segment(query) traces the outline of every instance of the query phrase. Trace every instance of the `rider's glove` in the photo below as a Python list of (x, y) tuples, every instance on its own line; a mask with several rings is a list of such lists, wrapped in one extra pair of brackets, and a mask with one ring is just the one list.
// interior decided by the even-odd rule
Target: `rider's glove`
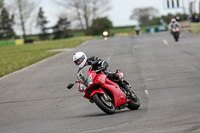
[(109, 65), (108, 64), (106, 61), (100, 61), (99, 60), (98, 65), (100, 65), (106, 69), (106, 67), (107, 69)]

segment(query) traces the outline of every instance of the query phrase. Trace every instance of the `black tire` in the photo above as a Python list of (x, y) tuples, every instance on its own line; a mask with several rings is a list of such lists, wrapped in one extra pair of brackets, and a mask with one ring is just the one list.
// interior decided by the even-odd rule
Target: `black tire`
[(115, 107), (113, 103), (112, 102), (108, 103), (111, 105), (107, 105), (103, 100), (102, 101), (103, 95), (104, 94), (96, 93), (92, 96), (92, 99), (99, 108), (103, 111), (108, 114), (114, 114), (115, 112)]
[(175, 39), (176, 42), (178, 42), (178, 35)]
[(174, 38), (177, 43), (179, 38), (179, 37), (176, 33), (174, 37)]
[(132, 94), (132, 98), (130, 100), (132, 101), (128, 102), (128, 104), (127, 108), (129, 108), (131, 110), (136, 110), (140, 107), (140, 103), (139, 99), (135, 93), (133, 91)]

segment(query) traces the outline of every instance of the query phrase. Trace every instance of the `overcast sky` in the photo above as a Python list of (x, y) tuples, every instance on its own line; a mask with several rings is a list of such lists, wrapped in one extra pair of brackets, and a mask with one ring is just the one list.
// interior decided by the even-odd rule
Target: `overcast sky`
[[(112, 0), (111, 4), (112, 6), (112, 10), (110, 12), (109, 18), (112, 20), (115, 26), (132, 25), (136, 23), (135, 21), (131, 20), (130, 21), (130, 17), (132, 13), (133, 9), (137, 8), (152, 7), (153, 7), (159, 10), (159, 14), (157, 14), (158, 16), (165, 15), (169, 13), (176, 13), (178, 12), (183, 13), (183, 8), (175, 9), (167, 9), (164, 0)], [(181, 1), (183, 0), (179, 0)]]
[[(137, 21), (131, 20), (130, 19), (133, 9), (138, 8), (149, 7), (153, 7), (159, 10), (159, 14), (157, 14), (158, 16), (165, 15), (169, 13), (183, 13), (183, 8), (167, 9), (166, 6), (165, 0), (109, 0), (111, 9), (107, 13), (108, 18), (112, 21), (114, 26), (123, 26), (136, 25), (137, 23)], [(49, 26), (54, 26), (57, 21), (58, 17), (57, 17), (59, 13), (63, 10), (62, 7), (59, 6), (52, 1), (54, 0), (37, 0), (41, 3), (38, 5), (42, 7), (48, 20), (50, 21)], [(190, 12), (189, 11), (188, 1), (190, 1), (191, 0), (179, 0), (181, 6), (184, 5), (186, 10), (186, 13)], [(6, 4), (7, 3), (11, 0), (5, 0)], [(38, 10), (36, 10), (38, 14), (39, 8), (38, 6)], [(198, 1), (200, 0), (195, 0)], [(197, 7), (196, 10), (198, 9)]]
[[(183, 8), (167, 9), (166, 6), (165, 0), (110, 0), (111, 11), (110, 9), (107, 14), (108, 14), (109, 19), (112, 21), (114, 26), (120, 26), (133, 25), (137, 23), (136, 21), (132, 20), (130, 20), (130, 16), (132, 13), (133, 9), (138, 8), (149, 7), (153, 7), (159, 10), (159, 12), (158, 16), (163, 15), (165, 15), (169, 13), (175, 13), (180, 12), (178, 13), (183, 13)], [(48, 0), (42, 0), (41, 6), (43, 6), (45, 13), (49, 18), (49, 19), (53, 20), (54, 16), (55, 18), (56, 12), (54, 11), (58, 10), (58, 9), (54, 7), (58, 6)], [(188, 11), (188, 0), (179, 0), (181, 6), (183, 5), (182, 1), (184, 1), (185, 8), (187, 9), (187, 13)], [(53, 21), (52, 23), (54, 23)]]

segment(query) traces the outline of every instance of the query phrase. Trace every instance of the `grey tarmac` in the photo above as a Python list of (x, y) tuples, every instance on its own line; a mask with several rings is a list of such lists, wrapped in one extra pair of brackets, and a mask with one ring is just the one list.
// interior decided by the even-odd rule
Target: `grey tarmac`
[[(200, 35), (186, 32), (182, 32), (179, 42), (175, 42), (169, 32), (163, 32), (159, 33), (135, 36), (111, 37), (106, 41), (102, 38), (89, 41), (67, 52), (63, 52), (59, 54), (32, 66), (0, 79), (0, 133), (199, 133), (200, 131), (200, 39)], [(76, 85), (70, 90), (66, 89), (67, 84), (76, 80), (76, 73), (77, 69), (72, 60), (72, 55), (78, 51), (83, 51), (89, 56), (97, 56), (108, 61), (110, 70), (113, 71), (117, 68), (124, 72), (126, 80), (130, 82), (134, 91), (135, 91), (141, 102), (141, 106), (138, 110), (132, 111), (127, 109), (119, 110), (113, 115), (108, 115), (103, 112), (94, 104), (90, 103), (87, 99), (83, 98), (83, 94), (78, 92)]]

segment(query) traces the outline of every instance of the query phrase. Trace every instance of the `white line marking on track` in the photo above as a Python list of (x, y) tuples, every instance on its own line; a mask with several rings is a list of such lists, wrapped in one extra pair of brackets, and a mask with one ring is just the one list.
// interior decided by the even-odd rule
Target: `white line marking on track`
[(84, 45), (83, 46), (89, 42), (91, 40), (88, 40), (84, 42), (80, 45)]
[(149, 94), (148, 90), (146, 90), (144, 91), (147, 96), (149, 96)]
[(153, 80), (153, 78), (152, 78), (148, 79), (146, 80), (149, 81)]

